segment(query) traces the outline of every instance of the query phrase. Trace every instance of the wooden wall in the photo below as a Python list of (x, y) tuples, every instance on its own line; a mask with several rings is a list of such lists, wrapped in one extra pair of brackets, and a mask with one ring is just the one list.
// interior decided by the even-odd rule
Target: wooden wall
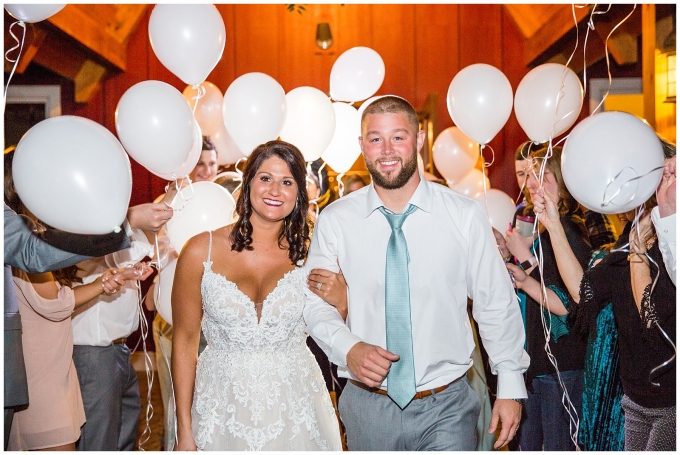
[[(343, 51), (356, 46), (369, 46), (381, 54), (386, 66), (385, 80), (378, 94), (395, 94), (409, 100), (418, 109), (431, 91), (438, 94), (436, 133), (453, 125), (446, 107), (446, 96), (450, 82), (457, 72), (469, 64), (488, 63), (501, 69), (509, 79), (514, 90), (528, 70), (523, 63), (523, 37), (502, 5), (389, 4), (306, 5), (304, 13), (289, 12), (283, 4), (271, 5), (222, 4), (217, 6), (224, 20), (227, 32), (227, 44), (222, 58), (208, 79), (224, 92), (235, 78), (245, 73), (257, 71), (266, 73), (278, 80), (286, 92), (303, 85), (313, 86), (328, 93), (330, 72), (334, 62)], [(150, 46), (148, 36), (148, 21), (151, 5), (129, 42), (127, 72), (106, 79), (102, 90), (86, 105), (79, 105), (70, 113), (83, 116), (99, 122), (115, 133), (114, 112), (119, 99), (128, 88), (142, 80), (153, 79), (165, 81), (182, 91), (186, 86), (157, 60)], [(489, 170), (492, 186), (507, 192), (513, 199), (518, 193), (514, 176), (513, 154), (516, 147), (526, 139), (513, 114), (505, 127), (490, 144), (495, 153), (495, 161)], [(165, 182), (133, 163), (134, 182), (132, 204), (149, 201), (162, 192)], [(316, 24), (320, 22), (329, 22), (334, 42), (330, 49), (323, 51), (315, 45)], [(491, 151), (484, 153), (488, 162), (492, 159)]]

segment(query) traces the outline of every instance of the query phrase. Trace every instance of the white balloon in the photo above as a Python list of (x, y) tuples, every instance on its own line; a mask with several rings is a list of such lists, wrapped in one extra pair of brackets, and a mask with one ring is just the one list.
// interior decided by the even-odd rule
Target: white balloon
[(490, 188), (490, 181), (479, 169), (474, 168), (458, 183), (447, 182), (450, 188), (463, 195), (469, 197), (474, 198), (484, 191), (485, 181), (487, 190)]
[(136, 84), (126, 91), (121, 98), (116, 109), (115, 116), (116, 129), (121, 142), (130, 156), (147, 169), (156, 174), (170, 175), (186, 161), (194, 143), (194, 120), (190, 107), (180, 92), (169, 84), (159, 81), (148, 80)]
[(514, 100), (514, 111), (520, 125), (531, 140), (535, 142), (547, 142), (565, 132), (574, 124), (580, 113), (584, 95), (581, 83), (577, 75), (569, 68), (561, 64), (550, 63), (539, 66), (531, 70), (522, 80), (517, 89)]
[(385, 74), (385, 65), (380, 55), (373, 49), (366, 47), (354, 47), (344, 52), (338, 58), (333, 65), (330, 78), (330, 88), (331, 98), (336, 101), (356, 102), (370, 97), (377, 92), (383, 82)]
[(280, 134), (280, 139), (294, 145), (300, 150), (307, 162), (316, 161), (328, 146), (334, 134), (336, 121), (335, 114), (331, 101), (324, 93), (314, 87), (299, 87), (290, 91), (286, 96), (288, 110), (285, 122)]
[(354, 107), (348, 104), (336, 102), (331, 104), (335, 112), (336, 122), (335, 132), (331, 141), (321, 157), (333, 170), (339, 173), (344, 173), (348, 171), (361, 154), (361, 150), (358, 137), (356, 133), (356, 125), (358, 121), (358, 112)]
[(190, 186), (184, 188), (173, 201), (170, 205), (176, 210), (173, 216), (166, 225), (166, 231), (171, 244), (176, 251), (180, 252), (187, 241), (194, 236), (205, 231), (213, 230), (232, 223), (235, 206), (234, 199), (225, 188), (212, 182), (195, 182)]
[(215, 6), (211, 4), (159, 4), (154, 7), (149, 20), (149, 37), (153, 51), (157, 57), (165, 67), (187, 84), (198, 85), (205, 81), (220, 59), (224, 50), (226, 39), (226, 31), (223, 19)]
[(486, 196), (483, 191), (475, 195), (474, 199), (478, 200), (486, 212), (491, 226), (505, 236), (507, 230), (514, 217), (516, 210), (515, 204), (511, 197), (502, 191), (492, 188), (486, 190)]
[(122, 146), (109, 130), (91, 120), (74, 116), (61, 116), (46, 119), (31, 128), (22, 138), (16, 148), (12, 170), (16, 190), (23, 203), (38, 218), (49, 225), (65, 231), (83, 234), (104, 234), (117, 230), (125, 218), (131, 196), (132, 180), (130, 161)]
[(151, 171), (151, 172), (160, 177), (167, 180), (173, 180), (187, 176), (193, 171), (201, 156), (203, 143), (202, 133), (198, 124), (194, 119), (193, 142), (191, 150), (187, 158), (183, 164), (179, 166), (176, 170), (169, 174), (162, 174)]
[(458, 182), (474, 168), (480, 156), (480, 145), (469, 138), (457, 127), (449, 127), (440, 133), (436, 139), (433, 146), (433, 159), (435, 165), (445, 180), (452, 182), (454, 184)]
[(222, 110), (223, 96), (218, 87), (211, 83), (206, 81), (200, 85), (205, 91), (204, 96), (196, 100), (198, 91), (189, 85), (184, 89), (183, 94), (190, 106), (203, 134), (210, 137), (219, 128), (222, 123)]
[(234, 80), (225, 93), (222, 110), (223, 120), (227, 131), (240, 150), (248, 157), (258, 145), (278, 138), (281, 132), (287, 116), (287, 104), (285, 92), (279, 83), (273, 78), (263, 73), (247, 73)]
[(28, 23), (33, 23), (42, 21), (54, 15), (63, 9), (67, 4), (5, 4), (4, 6), (8, 13), (18, 20)]
[[(663, 170), (650, 171), (663, 165), (664, 156), (661, 144), (654, 131), (641, 119), (629, 113), (610, 111), (595, 114), (581, 121), (571, 132), (563, 148), (561, 165), (564, 181), (570, 193), (577, 201), (590, 210), (605, 214), (623, 213), (639, 206), (648, 200), (654, 193), (661, 181)], [(645, 175), (637, 180), (632, 179)]]
[(227, 165), (234, 164), (242, 158), (246, 157), (245, 155), (238, 147), (227, 131), (222, 121), (215, 132), (209, 137), (216, 150), (217, 154), (217, 160), (219, 165)]
[(453, 121), (466, 135), (479, 144), (488, 144), (504, 126), (512, 112), (513, 98), (512, 88), (507, 78), (499, 69), (487, 64), (473, 64), (460, 71), (453, 79), (449, 87), (447, 98), (448, 110)]
[[(156, 310), (157, 310), (161, 317), (171, 325), (172, 325), (172, 307), (171, 302), (172, 290), (177, 263), (177, 259), (175, 258), (162, 269), (160, 273), (159, 280), (155, 285), (160, 287), (160, 295), (158, 301), (155, 301)], [(153, 292), (157, 292), (155, 288)], [(154, 293), (154, 299), (156, 296)]]

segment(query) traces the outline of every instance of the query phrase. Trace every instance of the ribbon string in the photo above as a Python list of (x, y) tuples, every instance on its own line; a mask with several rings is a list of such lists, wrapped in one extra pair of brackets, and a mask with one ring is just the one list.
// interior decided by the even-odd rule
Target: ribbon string
[[(13, 39), (15, 40), (16, 44), (15, 46), (5, 52), (5, 59), (14, 64), (7, 80), (3, 96), (3, 114), (5, 107), (8, 87), (18, 65), (19, 60), (22, 54), (26, 32), (26, 27), (24, 21), (17, 21), (12, 23), (9, 27), (9, 32)], [(22, 33), (21, 42), (12, 30), (15, 25), (17, 25), (22, 28)], [(11, 59), (8, 55), (17, 49), (20, 49), (15, 59)]]

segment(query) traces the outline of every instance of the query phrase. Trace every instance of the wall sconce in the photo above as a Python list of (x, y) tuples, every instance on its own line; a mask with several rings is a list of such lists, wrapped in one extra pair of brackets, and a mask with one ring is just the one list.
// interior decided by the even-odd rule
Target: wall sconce
[(317, 46), (324, 50), (328, 49), (332, 46), (333, 42), (329, 24), (327, 23), (320, 23), (317, 25), (316, 38), (316, 42)]
[(663, 46), (664, 53), (662, 55), (666, 58), (667, 68), (666, 74), (667, 78), (666, 95), (665, 103), (676, 103), (676, 36), (675, 25), (664, 41)]

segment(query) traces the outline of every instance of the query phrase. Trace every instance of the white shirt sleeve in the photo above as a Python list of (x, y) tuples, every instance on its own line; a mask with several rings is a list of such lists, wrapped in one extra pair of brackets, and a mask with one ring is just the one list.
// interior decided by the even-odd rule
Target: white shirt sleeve
[[(339, 366), (346, 367), (346, 353), (358, 342), (363, 341), (357, 335), (352, 334), (335, 307), (327, 303), (308, 289), (306, 289), (306, 303), (303, 314), (307, 327), (308, 332), (326, 354), (331, 362)], [(337, 273), (339, 269), (337, 258), (337, 238), (326, 216), (322, 213), (317, 220), (310, 247), (307, 261), (305, 266), (307, 274), (313, 269), (318, 268), (325, 269)]]
[(118, 251), (105, 256), (106, 265), (109, 267), (125, 267), (129, 265), (133, 265), (147, 256), (153, 258), (154, 252), (153, 246), (149, 243), (147, 238), (143, 231), (139, 229), (131, 230), (126, 220), (124, 224), (128, 236), (130, 240), (130, 248)]
[(523, 349), (525, 335), (519, 307), (507, 270), (498, 252), (491, 229), (481, 208), (472, 211), (469, 227), (469, 252), (467, 268), (468, 294), (473, 301), (473, 315), (478, 324), (481, 339), (488, 354), (492, 372), (498, 375), (497, 398), (527, 398), (523, 375), (529, 365), (529, 356)]
[(666, 269), (673, 283), (676, 284), (676, 216), (675, 214), (662, 218), (660, 216), (658, 205), (652, 209), (652, 219), (659, 241), (659, 248), (661, 252)]

